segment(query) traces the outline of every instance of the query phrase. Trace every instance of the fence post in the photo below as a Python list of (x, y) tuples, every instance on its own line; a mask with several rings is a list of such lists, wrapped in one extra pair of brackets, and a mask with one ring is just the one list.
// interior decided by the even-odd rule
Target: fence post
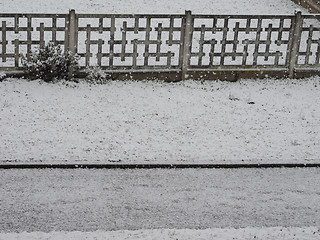
[(193, 29), (192, 22), (192, 15), (191, 11), (185, 11), (185, 17), (184, 30), (182, 56), (182, 61), (181, 78), (182, 80), (186, 80), (188, 78), (188, 74), (187, 74), (190, 61), (191, 50), (192, 34), (192, 27)]
[[(75, 10), (73, 9), (69, 11), (69, 15), (68, 34), (68, 51), (70, 51), (74, 56), (76, 53), (77, 45), (76, 38), (77, 40), (76, 33), (77, 35), (76, 28), (76, 17)], [(72, 78), (74, 74), (74, 70), (73, 68), (69, 68), (68, 78)]]
[(295, 18), (294, 18), (292, 34), (291, 38), (292, 38), (290, 53), (289, 66), (289, 78), (294, 78), (294, 69), (296, 65), (299, 51), (301, 34), (302, 24), (303, 24), (302, 20), (301, 11), (299, 11), (295, 13)]

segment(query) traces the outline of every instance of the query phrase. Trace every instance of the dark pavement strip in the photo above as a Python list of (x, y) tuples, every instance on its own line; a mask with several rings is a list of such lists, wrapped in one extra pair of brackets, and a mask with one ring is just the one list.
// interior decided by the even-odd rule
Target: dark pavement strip
[(0, 232), (40, 231), (82, 231), (159, 228), (195, 228), (265, 226), (320, 226), (320, 168), (274, 168), (270, 169), (0, 169)]

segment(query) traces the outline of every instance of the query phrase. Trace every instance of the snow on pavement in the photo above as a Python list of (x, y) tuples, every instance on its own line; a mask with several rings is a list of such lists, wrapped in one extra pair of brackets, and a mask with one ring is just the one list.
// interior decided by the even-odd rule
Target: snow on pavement
[(308, 79), (294, 80), (287, 79), (243, 80), (236, 82), (207, 81), (203, 82), (191, 81), (172, 83), (145, 81), (112, 81), (105, 85), (91, 86), (86, 83), (72, 84), (66, 82), (55, 84), (19, 79), (9, 79), (0, 83), (0, 163), (63, 163), (108, 163), (112, 162), (127, 163), (319, 163), (320, 149), (320, 77)]
[[(65, 239), (127, 239), (134, 240), (145, 239), (173, 240), (250, 239), (316, 240), (320, 238), (319, 223), (319, 169), (268, 169), (264, 170), (248, 169), (235, 169), (225, 170), (221, 169), (149, 170), (52, 170), (0, 170), (0, 191), (1, 215), (0, 240), (22, 239), (27, 240), (46, 239), (50, 240)], [(158, 221), (167, 217), (168, 225), (161, 225)], [(217, 220), (204, 221), (210, 215), (215, 215)], [(187, 221), (195, 222), (188, 226)], [(132, 222), (135, 226), (128, 227)]]
[(77, 231), (90, 232), (100, 230), (106, 231), (121, 230), (160, 229), (188, 229), (266, 227), (302, 227), (320, 226), (320, 207), (319, 203), (320, 189), (320, 169), (316, 168), (300, 169), (278, 169), (139, 169), (133, 170), (115, 169), (104, 170), (84, 169), (50, 169), (0, 170), (0, 232), (25, 232)]
[(125, 230), (117, 231), (74, 232), (52, 232), (48, 233), (38, 232), (29, 233), (25, 232), (21, 233), (0, 233), (0, 240), (41, 240), (45, 239), (50, 240), (61, 240), (65, 239), (72, 240), (100, 240), (104, 239), (113, 240), (176, 240), (180, 239), (187, 240), (246, 240), (255, 239), (272, 240), (276, 239), (287, 240), (317, 240), (320, 238), (319, 227), (313, 227), (297, 228), (293, 227), (274, 227), (270, 228), (251, 228), (229, 229), (207, 229), (203, 230), (183, 229), (157, 229), (129, 231)]

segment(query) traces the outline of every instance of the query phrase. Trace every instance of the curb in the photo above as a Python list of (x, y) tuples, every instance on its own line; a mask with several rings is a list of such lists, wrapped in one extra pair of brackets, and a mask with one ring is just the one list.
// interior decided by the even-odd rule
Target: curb
[(320, 163), (310, 164), (279, 164), (275, 163), (273, 164), (0, 164), (0, 169), (186, 169), (191, 168), (224, 169), (237, 169), (254, 168), (258, 169), (275, 168), (316, 168), (320, 167)]

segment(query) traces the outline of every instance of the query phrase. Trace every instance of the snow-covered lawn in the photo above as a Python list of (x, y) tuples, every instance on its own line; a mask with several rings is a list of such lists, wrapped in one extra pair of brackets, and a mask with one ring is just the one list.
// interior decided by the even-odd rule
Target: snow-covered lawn
[(64, 239), (73, 240), (100, 240), (104, 239), (113, 240), (125, 239), (132, 240), (175, 240), (179, 239), (188, 240), (250, 240), (262, 239), (260, 240), (275, 240), (273, 239), (282, 240), (316, 240), (320, 238), (319, 227), (292, 228), (274, 227), (272, 228), (252, 228), (230, 229), (208, 229), (202, 230), (180, 229), (159, 229), (149, 230), (123, 231), (112, 231), (106, 232), (102, 231), (90, 232), (52, 232), (48, 233), (38, 232), (29, 233), (25, 232), (21, 233), (12, 233), (0, 234), (0, 240), (41, 240), (45, 239), (50, 240), (60, 240)]
[(53, 163), (57, 162), (108, 163), (112, 162), (127, 163), (319, 163), (320, 149), (320, 80), (318, 76), (310, 79), (292, 80), (288, 79), (242, 80), (234, 83), (217, 81), (196, 82), (190, 81), (175, 83), (144, 81), (112, 81), (105, 85), (95, 85), (91, 86), (84, 82), (77, 84), (60, 83), (50, 84), (39, 81), (29, 81), (21, 79), (9, 79), (0, 83), (0, 122), (1, 142), (0, 146), (1, 162), (38, 162)]

